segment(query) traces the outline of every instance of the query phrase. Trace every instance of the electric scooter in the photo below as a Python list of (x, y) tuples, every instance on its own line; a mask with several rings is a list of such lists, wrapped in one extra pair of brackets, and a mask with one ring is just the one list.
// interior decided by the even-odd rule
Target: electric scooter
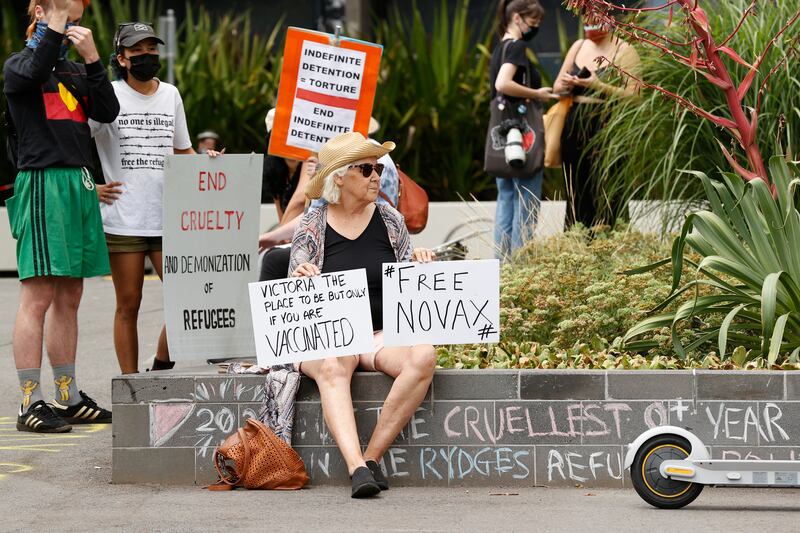
[(672, 426), (659, 426), (646, 431), (628, 446), (624, 467), (630, 470), (633, 486), (640, 497), (653, 506), (668, 509), (676, 509), (686, 506), (698, 497), (705, 485), (766, 488), (782, 488), (799, 487), (800, 461), (758, 460), (724, 460), (712, 459), (705, 445), (696, 435), (685, 429)]

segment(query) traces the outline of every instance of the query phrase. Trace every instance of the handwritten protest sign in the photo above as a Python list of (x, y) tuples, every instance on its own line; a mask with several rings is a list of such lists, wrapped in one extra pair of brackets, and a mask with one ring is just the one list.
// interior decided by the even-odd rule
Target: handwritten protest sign
[(334, 35), (291, 27), (287, 32), (277, 105), (268, 152), (273, 155), (304, 160), (313, 152), (318, 152), (321, 146), (331, 138), (350, 131), (359, 131), (366, 136), (373, 105), (382, 50), (381, 45), (341, 37), (338, 46), (332, 44)]
[(499, 261), (494, 260), (425, 263), (383, 263), (383, 286), (384, 346), (400, 346), (423, 343), (434, 344), (499, 343)]
[(323, 274), (314, 278), (305, 277), (293, 278), (249, 284), (249, 289), (253, 327), (258, 364), (263, 367), (325, 358), (374, 352), (372, 323), (365, 269)]
[(257, 241), (259, 230), (261, 176), (263, 167), (263, 155), (226, 155), (213, 159), (206, 156), (172, 155), (166, 157), (164, 187), (164, 208), (163, 259), (165, 318), (170, 355), (174, 359), (240, 356), (252, 356), (254, 349), (247, 289), (247, 284), (258, 277)]

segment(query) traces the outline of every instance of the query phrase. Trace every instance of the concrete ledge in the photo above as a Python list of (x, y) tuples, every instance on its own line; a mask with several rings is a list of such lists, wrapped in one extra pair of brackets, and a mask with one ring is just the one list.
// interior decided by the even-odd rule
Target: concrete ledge
[[(553, 486), (622, 487), (629, 483), (622, 469), (625, 446), (648, 427), (671, 424), (692, 429), (711, 450), (714, 457), (750, 457), (794, 459), (800, 439), (800, 374), (777, 372), (644, 371), (439, 370), (424, 402), (385, 455), (381, 464), (393, 485), (502, 486)], [(208, 484), (217, 477), (211, 461), (213, 449), (249, 417), (255, 417), (261, 408), (263, 376), (217, 375), (215, 367), (205, 366), (115, 378), (112, 387), (115, 422), (113, 428), (113, 483)], [(347, 471), (323, 418), (317, 388), (312, 380), (303, 379), (298, 396), (293, 442), (315, 484), (347, 484)], [(393, 380), (376, 373), (356, 373), (352, 385), (355, 415), (362, 446), (367, 444)]]

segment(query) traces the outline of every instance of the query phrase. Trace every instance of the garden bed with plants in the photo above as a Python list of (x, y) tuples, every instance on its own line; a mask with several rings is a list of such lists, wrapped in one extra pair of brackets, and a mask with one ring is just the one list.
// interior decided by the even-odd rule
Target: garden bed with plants
[[(541, 241), (530, 242), (501, 271), (501, 342), (496, 345), (464, 345), (440, 347), (438, 351), (438, 365), (443, 368), (627, 369), (800, 369), (797, 357), (785, 354), (771, 365), (758, 349), (729, 342), (726, 352), (720, 356), (717, 336), (701, 342), (682, 357), (675, 352), (670, 326), (665, 326), (646, 337), (654, 346), (643, 351), (632, 350), (623, 344), (626, 333), (652, 313), (672, 292), (671, 266), (666, 264), (648, 272), (632, 275), (624, 273), (639, 266), (653, 263), (671, 254), (672, 240), (635, 232), (622, 225), (614, 230), (607, 228), (599, 232), (591, 240), (586, 229), (578, 229)], [(725, 314), (720, 314), (701, 323), (699, 319), (680, 324), (676, 329), (685, 347), (702, 338), (692, 326), (720, 326)], [(688, 292), (671, 303), (670, 310), (695, 299), (695, 292)], [(684, 275), (694, 276), (694, 269), (684, 269)], [(703, 289), (699, 294), (708, 294), (711, 290)]]
[[(599, 166), (625, 181), (644, 175), (663, 176), (662, 193), (675, 187), (695, 189), (707, 207), (686, 217), (679, 235), (669, 243), (622, 230), (590, 235), (575, 232), (541, 243), (530, 243), (503, 271), (501, 283), (501, 343), (497, 346), (444, 348), (439, 351), (440, 366), (463, 368), (641, 368), (800, 369), (800, 215), (796, 193), (800, 184), (793, 127), (797, 122), (794, 90), (780, 90), (797, 81), (789, 75), (800, 48), (796, 28), (800, 12), (791, 2), (776, 10), (757, 9), (756, 2), (741, 0), (711, 15), (695, 0), (671, 0), (652, 8), (629, 8), (604, 0), (568, 0), (567, 5), (587, 21), (610, 29), (621, 37), (649, 49), (684, 73), (689, 85), (652, 71), (627, 71), (605, 58), (599, 59), (624, 78), (634, 79), (645, 97), (609, 109), (645, 112), (655, 96), (702, 121), (702, 126), (688, 129), (705, 142), (719, 146), (699, 151), (703, 158), (718, 152), (734, 172), (710, 172), (688, 159), (672, 171), (640, 172), (614, 162), (628, 145), (650, 152), (652, 145), (697, 148), (693, 143), (684, 144), (680, 128), (653, 128), (647, 119), (640, 126), (664, 135), (660, 143), (640, 130), (621, 126), (619, 114), (606, 125), (615, 143), (625, 131), (631, 136), (622, 146), (606, 143), (600, 151), (610, 157)], [(669, 153), (626, 154), (634, 166), (650, 158), (675, 162), (678, 148)], [(689, 89), (698, 85), (716, 96), (710, 99)], [(596, 192), (617, 195), (613, 186)], [(645, 55), (645, 66), (659, 63)], [(712, 125), (720, 131), (703, 132)]]

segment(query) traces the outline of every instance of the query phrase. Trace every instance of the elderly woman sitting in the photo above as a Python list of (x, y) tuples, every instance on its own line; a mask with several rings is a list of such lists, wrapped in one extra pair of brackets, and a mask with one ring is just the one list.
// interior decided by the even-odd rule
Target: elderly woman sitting
[[(305, 214), (293, 237), (289, 273), (294, 276), (315, 276), (323, 273), (366, 268), (374, 335), (374, 352), (350, 356), (303, 362), (300, 371), (315, 380), (319, 388), (324, 418), (346, 462), (352, 481), (352, 498), (368, 497), (388, 488), (388, 482), (377, 464), (423, 400), (432, 379), (436, 361), (434, 347), (430, 345), (382, 347), (382, 263), (416, 261), (427, 262), (433, 259), (432, 250), (411, 248), (410, 239), (402, 215), (390, 206), (376, 204), (383, 167), (376, 160), (395, 148), (394, 142), (375, 143), (355, 131), (330, 139), (319, 152), (320, 171), (306, 186), (306, 195), (313, 199), (323, 196), (329, 203)], [(357, 432), (350, 389), (351, 377), (356, 368), (383, 372), (395, 379), (366, 450), (362, 453)]]

